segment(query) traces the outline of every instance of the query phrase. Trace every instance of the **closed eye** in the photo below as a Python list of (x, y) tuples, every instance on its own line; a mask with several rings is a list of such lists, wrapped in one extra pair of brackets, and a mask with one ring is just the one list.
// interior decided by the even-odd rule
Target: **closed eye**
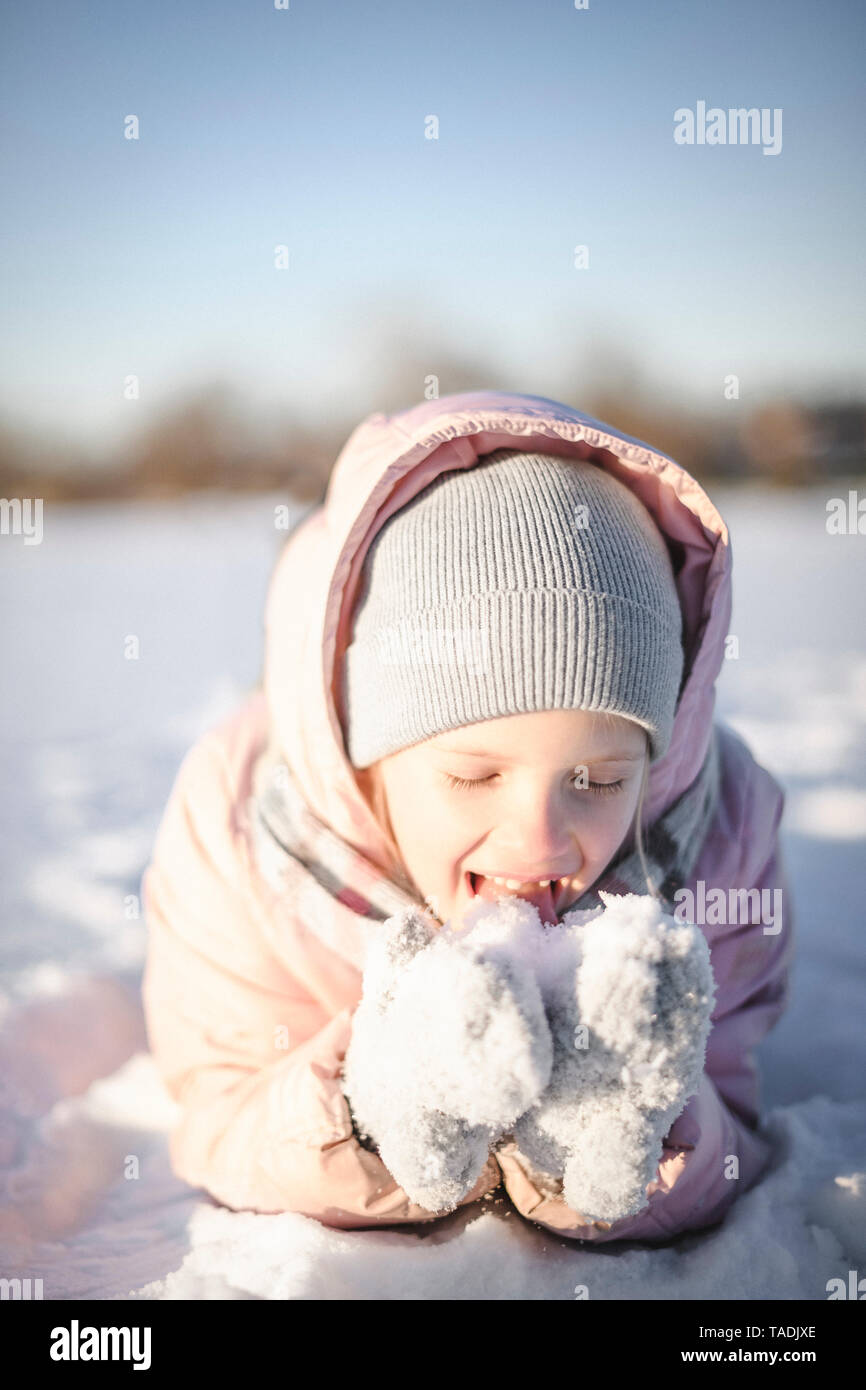
[(485, 779), (465, 779), (446, 773), (445, 776), (450, 786), (459, 789), (468, 789), (480, 787), (489, 784), (495, 774)]
[[(599, 795), (615, 794), (624, 786), (624, 777), (608, 783), (588, 781), (586, 785), (576, 785), (572, 788), (576, 791), (589, 790), (592, 794)], [(444, 773), (449, 785), (454, 789), (463, 790), (476, 789), (490, 784), (498, 774), (491, 774), (488, 778), (478, 779), (467, 779)]]

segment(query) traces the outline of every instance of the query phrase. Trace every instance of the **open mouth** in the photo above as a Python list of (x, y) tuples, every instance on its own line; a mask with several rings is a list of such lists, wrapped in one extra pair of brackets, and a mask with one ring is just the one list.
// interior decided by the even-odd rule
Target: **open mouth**
[(577, 896), (572, 877), (532, 881), (520, 881), (497, 876), (486, 877), (473, 871), (466, 871), (465, 878), (470, 896), (493, 902), (503, 897), (518, 897), (533, 904), (537, 909), (542, 922), (552, 925), (558, 924), (560, 914)]

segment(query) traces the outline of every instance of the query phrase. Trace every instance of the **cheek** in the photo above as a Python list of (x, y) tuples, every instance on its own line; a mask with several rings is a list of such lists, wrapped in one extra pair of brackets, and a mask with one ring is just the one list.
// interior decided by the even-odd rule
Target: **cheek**
[(628, 835), (634, 819), (638, 798), (637, 793), (624, 792), (616, 796), (601, 797), (591, 807), (587, 808), (575, 822), (575, 835), (587, 859), (609, 859), (619, 848)]
[(472, 840), (472, 813), (464, 808), (456, 809), (436, 786), (418, 779), (391, 785), (388, 798), (393, 832), (403, 857), (415, 876), (436, 877), (441, 891), (445, 879), (449, 878), (453, 866), (464, 857)]

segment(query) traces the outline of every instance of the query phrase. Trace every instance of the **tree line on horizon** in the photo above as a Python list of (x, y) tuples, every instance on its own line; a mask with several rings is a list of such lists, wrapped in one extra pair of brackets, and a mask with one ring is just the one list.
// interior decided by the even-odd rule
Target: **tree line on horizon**
[[(41, 443), (36, 433), (14, 430), (0, 419), (0, 495), (76, 501), (168, 497), (204, 489), (283, 492), (303, 503), (320, 501), (339, 451), (362, 416), (332, 417), (318, 429), (291, 417), (264, 430), (249, 422), (233, 390), (213, 383), (189, 394), (176, 407), (161, 411), (131, 435), (108, 462), (88, 457), (85, 451)], [(802, 402), (789, 399), (767, 399), (751, 407), (733, 401), (726, 410), (703, 414), (668, 405), (662, 407), (630, 383), (614, 383), (581, 390), (579, 400), (571, 399), (567, 387), (548, 393), (555, 399), (574, 404), (624, 433), (645, 440), (680, 463), (700, 482), (761, 480), (785, 486), (803, 485), (829, 478), (866, 475), (866, 404), (863, 400)], [(364, 413), (397, 411), (425, 398), (423, 379), (395, 381)], [(463, 372), (456, 382), (440, 378), (440, 394), (488, 388), (491, 381)]]

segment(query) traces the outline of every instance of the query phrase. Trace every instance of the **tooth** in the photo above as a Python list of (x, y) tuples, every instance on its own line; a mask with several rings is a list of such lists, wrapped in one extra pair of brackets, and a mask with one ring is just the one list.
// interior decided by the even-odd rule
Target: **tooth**
[(525, 885), (534, 888), (545, 888), (552, 885), (554, 893), (566, 884), (571, 884), (571, 879), (559, 879), (531, 880), (527, 881), (497, 876), (488, 876), (489, 881), (507, 889), (513, 891)]

